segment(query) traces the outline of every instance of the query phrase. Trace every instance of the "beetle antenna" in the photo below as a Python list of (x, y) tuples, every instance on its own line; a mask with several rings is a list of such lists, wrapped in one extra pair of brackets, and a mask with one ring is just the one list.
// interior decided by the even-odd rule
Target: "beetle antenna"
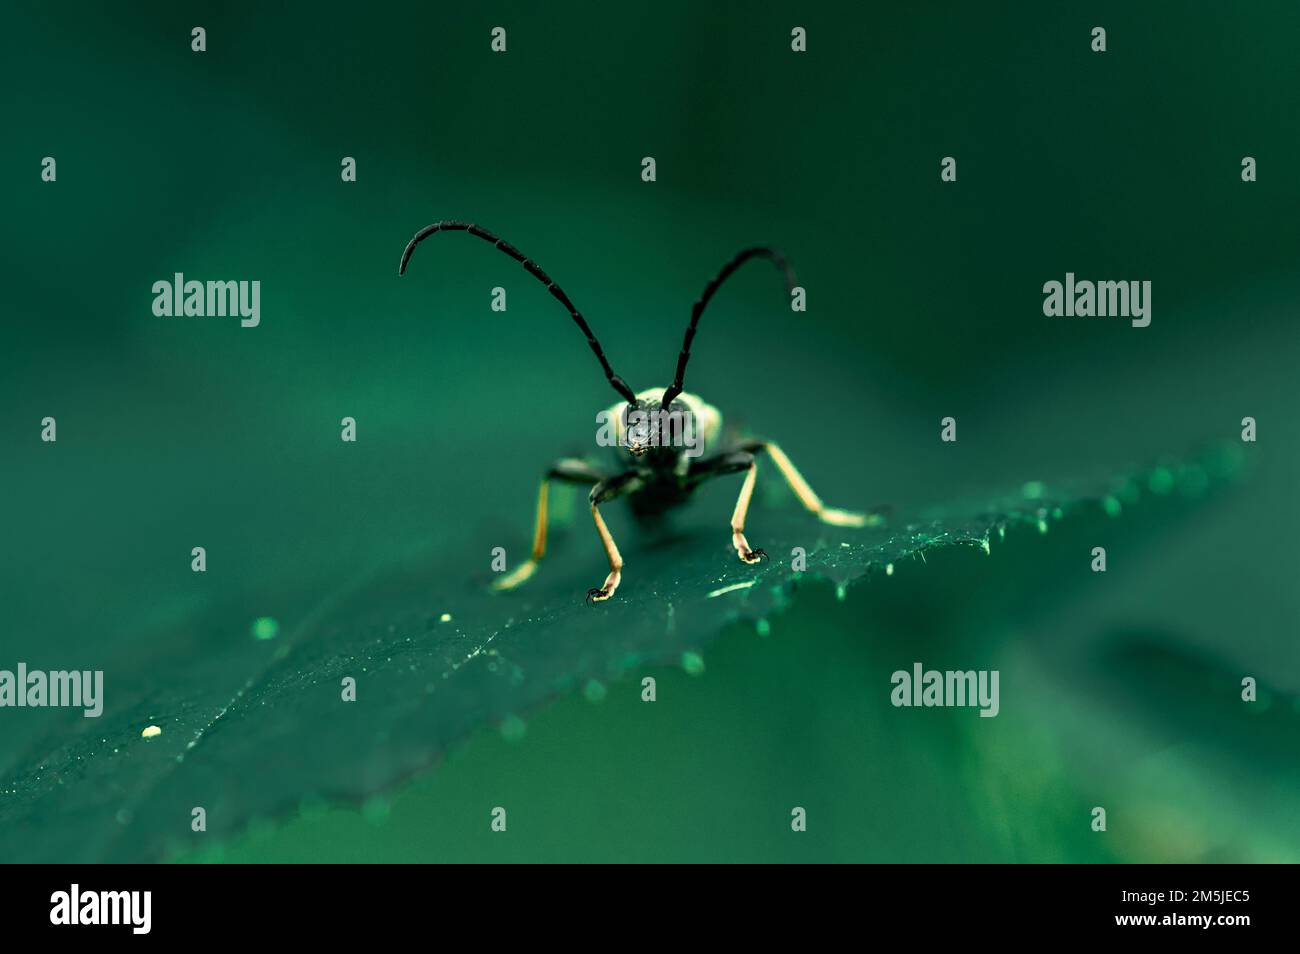
[(682, 349), (679, 355), (674, 382), (665, 392), (661, 401), (661, 407), (667, 409), (683, 388), (684, 373), (690, 357), (691, 347), (701, 314), (718, 289), (739, 267), (752, 258), (761, 257), (769, 259), (783, 272), (788, 291), (792, 292), (797, 283), (795, 275), (782, 252), (774, 248), (758, 246), (744, 249), (728, 262), (707, 286), (693, 307), (690, 322), (685, 333)]
[(611, 386), (632, 405), (636, 402), (635, 395), (623, 379), (614, 373), (601, 347), (584, 318), (561, 288), (538, 266), (509, 243), (477, 225), (460, 221), (447, 220), (434, 223), (418, 231), (406, 246), (399, 265), (399, 275), (403, 275), (417, 245), (439, 231), (465, 231), (492, 244), (496, 248), (522, 264), (527, 271), (545, 285), (550, 292), (567, 310), (586, 338), (591, 349), (598, 359)]

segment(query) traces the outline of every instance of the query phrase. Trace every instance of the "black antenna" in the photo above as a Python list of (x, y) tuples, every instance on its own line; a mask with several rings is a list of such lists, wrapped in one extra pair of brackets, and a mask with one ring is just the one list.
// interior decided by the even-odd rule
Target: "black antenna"
[(788, 291), (792, 292), (797, 283), (795, 275), (783, 254), (778, 250), (768, 247), (752, 247), (741, 251), (723, 267), (716, 277), (709, 283), (693, 307), (690, 322), (685, 333), (682, 349), (679, 355), (674, 382), (664, 393), (660, 406), (665, 410), (682, 390), (685, 370), (690, 357), (690, 351), (701, 314), (720, 286), (742, 265), (751, 258), (766, 257), (783, 271)]
[(492, 244), (496, 248), (522, 264), (527, 271), (544, 284), (554, 297), (564, 305), (584, 335), (600, 363), (611, 386), (630, 404), (635, 404), (636, 397), (624, 380), (614, 373), (601, 347), (584, 318), (561, 288), (544, 271), (512, 245), (483, 228), (466, 222), (448, 220), (434, 223), (418, 231), (407, 245), (403, 253), (399, 267), (399, 276), (404, 273), (415, 248), (425, 239), (440, 231), (465, 231)]

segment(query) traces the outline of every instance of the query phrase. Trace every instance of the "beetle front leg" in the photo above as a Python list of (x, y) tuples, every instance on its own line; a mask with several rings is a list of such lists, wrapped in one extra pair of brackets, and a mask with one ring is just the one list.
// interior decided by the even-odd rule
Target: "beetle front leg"
[(741, 561), (747, 564), (757, 564), (767, 557), (764, 549), (751, 549), (744, 533), (744, 526), (756, 479), (757, 463), (751, 455), (745, 454), (749, 459), (748, 469), (731, 519), (732, 541)]
[(622, 558), (599, 510), (600, 504), (638, 490), (642, 485), (642, 479), (636, 471), (630, 471), (613, 478), (601, 481), (590, 492), (590, 501), (592, 516), (610, 565), (610, 571), (601, 587), (589, 589), (586, 602), (593, 603), (607, 600), (613, 596), (621, 582)]
[(732, 543), (741, 561), (752, 565), (760, 562), (768, 556), (762, 549), (751, 548), (744, 533), (744, 526), (756, 479), (756, 460), (752, 454), (744, 451), (736, 451), (707, 459), (694, 467), (689, 475), (688, 484), (692, 488), (714, 477), (745, 471), (746, 475), (731, 518)]

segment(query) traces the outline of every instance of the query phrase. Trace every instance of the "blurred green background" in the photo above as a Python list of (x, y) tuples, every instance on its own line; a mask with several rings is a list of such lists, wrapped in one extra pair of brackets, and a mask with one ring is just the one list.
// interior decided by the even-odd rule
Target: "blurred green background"
[[(1250, 480), (1226, 496), (1129, 538), (1103, 577), (1087, 569), (1101, 526), (1013, 542), (1005, 559), (949, 555), (840, 602), (814, 588), (759, 642), (750, 628), (727, 633), (700, 680), (665, 670), (659, 704), (642, 706), (635, 681), (613, 687), (599, 707), (575, 696), (542, 713), (513, 744), (489, 730), (437, 770), (367, 810), (313, 811), (198, 857), (296, 860), (1296, 860), (1300, 852), (1296, 794), (1298, 443), (1295, 406), (1300, 81), (1295, 4), (888, 5), (669, 2), (621, 9), (604, 4), (7, 5), (3, 14), (3, 324), (0, 339), (3, 607), (0, 665), (97, 668), (141, 679), (161, 660), (140, 634), (169, 631), (171, 660), (195, 658), (264, 615), (291, 622), (368, 569), (446, 539), (524, 546), (540, 468), (590, 443), (592, 414), (614, 400), (564, 311), (514, 263), (464, 235), (433, 238), (399, 281), (397, 256), (414, 230), (441, 217), (480, 222), (536, 258), (584, 311), (618, 371), (637, 389), (668, 384), (691, 302), (734, 250), (761, 241), (784, 247), (808, 290), (809, 312), (792, 316), (774, 275), (750, 265), (714, 300), (698, 338), (687, 386), (786, 449), (830, 503), (921, 505), (1052, 476), (1102, 473), (1239, 433), (1242, 416), (1259, 421)], [(889, 673), (918, 659), (941, 668), (1001, 668), (1002, 717), (888, 706)], [(1043, 317), (1041, 286), (1065, 276), (1152, 281), (1153, 323)], [(154, 317), (151, 284), (180, 270), (192, 278), (262, 281), (261, 327), (226, 319)], [(68, 713), (0, 711), (0, 775), (21, 764), (30, 727)], [(686, 519), (724, 521), (734, 487), (706, 491)], [(600, 555), (585, 538), (580, 560), (546, 567), (587, 587)], [(515, 806), (508, 840), (487, 833), (488, 806)], [(1266, 687), (1254, 708), (1235, 700), (1243, 674)], [(1110, 832), (1087, 831), (1091, 806), (1108, 805)], [(788, 831), (793, 804), (809, 807), (809, 832)], [(208, 574), (189, 572), (193, 545), (208, 548)], [(58, 445), (38, 441), (44, 416), (58, 418)], [(342, 416), (358, 419), (358, 444), (338, 440)], [(489, 52), (491, 27), (508, 29), (508, 53)], [(791, 27), (808, 29), (808, 53), (790, 52)], [(939, 182), (941, 157), (957, 158), (958, 182)], [(937, 439), (945, 415), (958, 419), (957, 444)], [(341, 157), (357, 158), (358, 182), (340, 182)], [(190, 52), (191, 27), (206, 27), (208, 52)], [(508, 289), (507, 313), (488, 309), (494, 285)], [(57, 158), (58, 182), (40, 181), (41, 157)], [(1240, 181), (1245, 155), (1258, 159), (1259, 182)], [(641, 157), (656, 158), (658, 182), (640, 181)], [(1090, 30), (1106, 27), (1108, 52), (1090, 51)]]

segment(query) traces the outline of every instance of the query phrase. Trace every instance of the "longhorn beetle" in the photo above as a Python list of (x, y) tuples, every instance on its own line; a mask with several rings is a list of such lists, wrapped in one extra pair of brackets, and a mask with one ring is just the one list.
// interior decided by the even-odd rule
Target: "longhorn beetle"
[[(637, 518), (652, 518), (685, 502), (701, 483), (719, 476), (743, 472), (745, 476), (731, 520), (732, 543), (742, 563), (755, 564), (767, 557), (763, 550), (750, 547), (743, 529), (756, 478), (756, 454), (766, 451), (803, 505), (825, 523), (858, 528), (880, 519), (879, 513), (864, 514), (827, 507), (776, 443), (754, 439), (717, 451), (722, 432), (721, 412), (694, 395), (683, 392), (683, 379), (701, 314), (720, 286), (743, 264), (753, 258), (767, 258), (782, 271), (790, 293), (797, 286), (794, 273), (780, 250), (761, 246), (744, 249), (732, 258), (706, 287), (693, 307), (671, 386), (635, 392), (615, 372), (583, 316), (562, 289), (542, 269), (512, 245), (479, 226), (461, 221), (439, 221), (418, 231), (407, 244), (400, 261), (399, 275), (404, 274), (416, 246), (439, 231), (464, 231), (491, 244), (516, 260), (566, 308), (600, 363), (609, 384), (623, 398), (605, 413), (613, 423), (619, 471), (609, 475), (576, 458), (559, 459), (543, 474), (538, 491), (532, 557), (493, 583), (497, 590), (510, 590), (530, 579), (546, 550), (548, 522), (548, 490), (551, 480), (590, 486), (589, 501), (592, 516), (611, 568), (603, 585), (587, 592), (588, 603), (608, 600), (620, 585), (623, 560), (601, 514), (600, 505), (627, 496)], [(702, 457), (700, 444), (716, 452)]]

